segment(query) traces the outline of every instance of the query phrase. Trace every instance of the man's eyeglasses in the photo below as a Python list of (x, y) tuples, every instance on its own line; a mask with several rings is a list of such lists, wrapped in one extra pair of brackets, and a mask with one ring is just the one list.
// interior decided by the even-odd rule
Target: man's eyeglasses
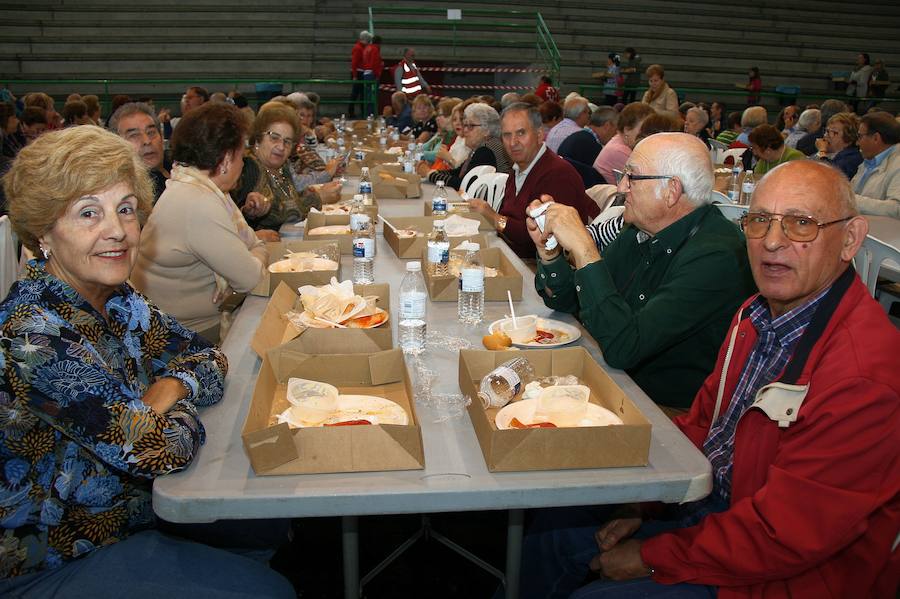
[(741, 218), (741, 226), (746, 237), (752, 239), (764, 238), (769, 232), (772, 221), (780, 221), (783, 233), (789, 239), (796, 242), (810, 242), (816, 240), (820, 229), (835, 224), (845, 222), (853, 218), (852, 216), (832, 221), (821, 223), (809, 216), (756, 213), (750, 212)]
[(470, 130), (474, 128), (480, 127), (483, 125), (476, 123), (463, 122), (462, 127), (466, 130)]
[(648, 175), (634, 174), (630, 167), (625, 167), (623, 170), (613, 169), (617, 187), (627, 178), (631, 182), (646, 180), (661, 180), (674, 178), (674, 175)]
[(277, 144), (282, 143), (288, 148), (293, 148), (296, 142), (293, 138), (288, 137), (284, 137), (280, 134), (271, 130), (264, 133), (270, 140), (273, 144)]

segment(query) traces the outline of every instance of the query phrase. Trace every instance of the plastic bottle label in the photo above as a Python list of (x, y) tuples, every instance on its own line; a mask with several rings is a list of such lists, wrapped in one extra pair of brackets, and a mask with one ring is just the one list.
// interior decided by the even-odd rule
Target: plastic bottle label
[(755, 189), (755, 184), (753, 183), (748, 183), (744, 182), (742, 186), (742, 190), (743, 194), (748, 195), (752, 195)]
[(428, 261), (431, 263), (436, 264), (440, 263), (447, 264), (449, 263), (449, 242), (428, 242)]
[(426, 312), (427, 298), (427, 294), (414, 292), (401, 295), (400, 300), (400, 316), (401, 320), (424, 320)]
[(369, 181), (360, 181), (359, 185), (359, 189), (358, 194), (372, 194), (372, 183)]
[(432, 208), (433, 212), (446, 212), (447, 208), (447, 202), (446, 198), (439, 198), (437, 197), (432, 199)]
[(410, 174), (414, 172), (414, 163), (410, 161), (405, 161), (403, 167), (404, 173), (406, 173)]
[(469, 268), (461, 270), (460, 289), (464, 292), (482, 292), (484, 289), (484, 271), (480, 268)]
[(739, 191), (736, 189), (731, 189), (727, 192), (729, 197), (732, 202), (737, 203), (739, 199)]
[(371, 238), (358, 238), (353, 241), (353, 254), (354, 258), (373, 258), (375, 255), (375, 240)]
[(506, 366), (499, 366), (494, 371), (494, 375), (503, 379), (506, 381), (510, 388), (511, 392), (510, 398), (515, 397), (519, 393), (521, 386), (521, 381), (517, 373), (512, 369)]

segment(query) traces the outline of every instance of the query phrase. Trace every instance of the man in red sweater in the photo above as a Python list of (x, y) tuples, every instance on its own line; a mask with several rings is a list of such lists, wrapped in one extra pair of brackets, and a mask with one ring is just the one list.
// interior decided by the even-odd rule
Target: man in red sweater
[[(689, 413), (674, 421), (712, 463), (712, 492), (706, 499), (660, 512), (660, 506), (633, 506), (601, 526), (567, 512), (543, 513), (525, 541), (522, 597), (622, 598), (695, 597), (788, 599), (793, 598), (894, 597), (900, 577), (900, 556), (895, 546), (900, 518), (900, 334), (869, 294), (849, 262), (865, 240), (868, 226), (856, 209), (852, 189), (840, 171), (813, 161), (791, 161), (772, 170), (758, 185), (743, 224), (751, 268), (760, 293), (748, 299), (735, 316), (713, 371), (699, 391)], [(605, 578), (573, 593), (590, 568)]]
[(497, 213), (485, 201), (477, 198), (469, 201), (470, 207), (483, 215), (495, 224), (497, 231), (518, 256), (525, 259), (534, 259), (537, 251), (525, 225), (526, 209), (532, 200), (538, 199), (544, 194), (552, 196), (559, 203), (570, 205), (576, 209), (585, 225), (601, 212), (598, 205), (585, 193), (581, 177), (571, 165), (548, 149), (545, 144), (540, 113), (536, 107), (526, 103), (513, 103), (501, 113), (501, 137), (507, 153), (514, 164), (513, 171), (507, 180), (503, 201)]

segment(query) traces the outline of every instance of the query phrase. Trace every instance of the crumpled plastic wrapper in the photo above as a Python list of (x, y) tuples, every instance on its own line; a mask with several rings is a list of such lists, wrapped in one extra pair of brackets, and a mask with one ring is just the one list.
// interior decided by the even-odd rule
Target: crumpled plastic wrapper
[[(413, 381), (413, 392), (417, 406), (428, 408), (435, 412), (435, 422), (441, 422), (462, 417), (472, 400), (468, 397), (464, 397), (461, 393), (440, 393), (433, 390), (437, 382), (437, 373), (426, 365), (425, 356), (421, 354), (414, 356), (407, 356), (407, 361)], [(465, 339), (451, 336), (435, 331), (429, 331), (426, 337), (426, 352), (443, 351), (458, 353), (460, 349), (471, 349), (471, 343)]]
[(551, 386), (569, 386), (581, 384), (578, 378), (573, 375), (568, 375), (560, 376), (553, 375), (539, 378), (527, 384), (523, 392), (522, 399), (537, 399), (540, 394), (542, 389)]

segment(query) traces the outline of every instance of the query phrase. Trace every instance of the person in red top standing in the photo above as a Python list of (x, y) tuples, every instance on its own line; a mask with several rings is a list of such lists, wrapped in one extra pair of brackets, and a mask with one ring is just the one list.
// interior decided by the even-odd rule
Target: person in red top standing
[[(351, 79), (358, 81), (362, 81), (364, 69), (363, 64), (364, 52), (366, 48), (372, 41), (372, 34), (364, 30), (360, 32), (359, 37), (352, 49), (351, 54)], [(354, 82), (352, 88), (350, 102), (348, 105), (348, 115), (351, 119), (355, 117), (356, 103), (364, 98), (364, 84)]]
[(469, 200), (470, 207), (482, 214), (494, 225), (500, 235), (517, 255), (525, 259), (535, 259), (536, 249), (526, 227), (526, 209), (530, 202), (545, 194), (553, 196), (558, 202), (574, 207), (585, 224), (600, 213), (599, 206), (585, 193), (581, 178), (573, 166), (548, 149), (545, 144), (540, 111), (527, 103), (514, 103), (503, 110), (501, 117), (501, 136), (505, 150), (514, 165), (507, 181), (503, 199), (498, 211), (494, 211), (484, 200), (478, 198)]
[(383, 62), (380, 51), (381, 36), (374, 35), (369, 44), (365, 46), (362, 61), (362, 79), (365, 83), (364, 96), (365, 100), (363, 117), (372, 114), (377, 114), (377, 102), (378, 90), (377, 85), (373, 85), (367, 82), (379, 82), (383, 71)]
[(553, 86), (551, 77), (545, 75), (540, 78), (540, 84), (535, 91), (535, 94), (543, 100), (548, 101), (559, 102), (560, 98), (558, 90)]
[(746, 88), (749, 93), (747, 97), (747, 102), (748, 106), (754, 106), (760, 104), (762, 83), (760, 75), (759, 68), (754, 66), (750, 70), (748, 74), (749, 78)]

